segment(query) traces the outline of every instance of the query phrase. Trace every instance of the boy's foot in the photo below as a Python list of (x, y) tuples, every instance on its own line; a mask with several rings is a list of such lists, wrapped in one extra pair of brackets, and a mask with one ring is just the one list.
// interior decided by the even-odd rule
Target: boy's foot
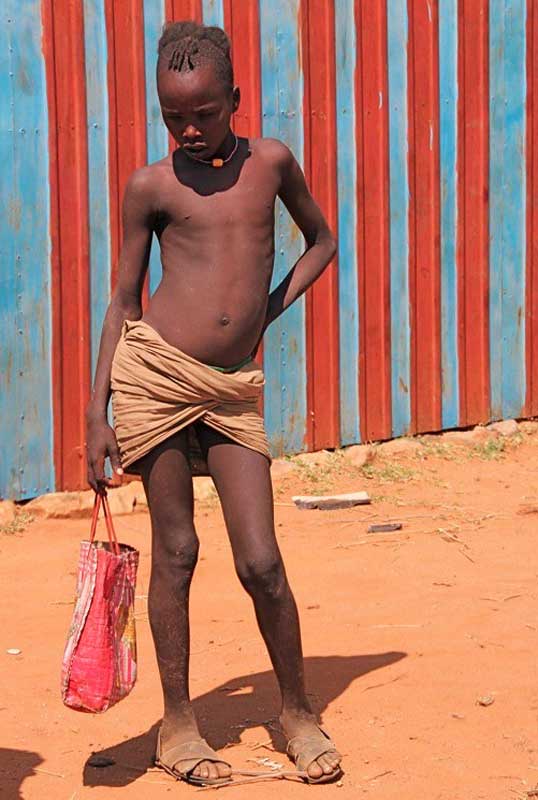
[[(320, 751), (328, 747), (325, 751), (311, 759), (303, 768), (312, 782), (321, 782), (334, 779), (341, 774), (340, 762), (341, 756), (325, 733), (321, 730), (314, 715), (305, 712), (301, 713), (292, 713), (283, 711), (279, 718), (280, 723), (286, 737), (289, 741), (288, 746), (288, 752), (300, 770), (301, 753), (302, 745), (313, 752)], [(308, 756), (302, 760), (309, 761)]]
[[(201, 736), (195, 722), (191, 722), (187, 727), (184, 723), (180, 724), (174, 724), (163, 720), (160, 732), (160, 740), (161, 752), (164, 753), (188, 742), (199, 740)], [(189, 772), (189, 776), (202, 780), (214, 781), (221, 779), (230, 779), (232, 772), (230, 765), (225, 762), (204, 760), (199, 763), (196, 767)]]

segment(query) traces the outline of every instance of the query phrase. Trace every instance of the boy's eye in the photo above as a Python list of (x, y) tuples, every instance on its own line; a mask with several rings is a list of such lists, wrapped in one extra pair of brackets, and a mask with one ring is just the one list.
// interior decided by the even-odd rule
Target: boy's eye
[(207, 118), (215, 115), (216, 112), (212, 110), (208, 110), (206, 111), (201, 111), (199, 115), (199, 116), (203, 118)]

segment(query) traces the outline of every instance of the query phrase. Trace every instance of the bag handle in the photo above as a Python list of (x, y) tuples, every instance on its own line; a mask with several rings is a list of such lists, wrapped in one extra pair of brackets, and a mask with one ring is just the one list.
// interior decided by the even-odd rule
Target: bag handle
[(102, 494), (96, 492), (95, 496), (90, 533), (90, 543), (94, 543), (98, 519), (99, 511), (102, 501), (104, 515), (110, 546), (115, 555), (120, 555), (120, 549), (114, 528), (106, 494)]

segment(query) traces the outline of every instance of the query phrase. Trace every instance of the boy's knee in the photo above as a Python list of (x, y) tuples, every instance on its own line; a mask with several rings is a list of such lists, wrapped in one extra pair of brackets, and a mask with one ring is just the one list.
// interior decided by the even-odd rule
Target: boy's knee
[(199, 540), (194, 530), (187, 535), (178, 536), (177, 531), (175, 536), (167, 538), (164, 542), (162, 540), (159, 545), (154, 544), (153, 565), (157, 570), (162, 571), (177, 578), (188, 577), (192, 576), (198, 560), (199, 546)]
[(253, 596), (262, 596), (273, 599), (279, 599), (286, 590), (287, 581), (283, 563), (279, 555), (268, 554), (253, 558), (237, 561), (236, 566), (237, 573), (242, 584), (248, 593)]

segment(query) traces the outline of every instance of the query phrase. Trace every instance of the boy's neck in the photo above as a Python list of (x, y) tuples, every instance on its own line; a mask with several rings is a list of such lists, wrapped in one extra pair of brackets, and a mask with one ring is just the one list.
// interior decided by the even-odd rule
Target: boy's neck
[(236, 144), (236, 137), (232, 130), (229, 128), (225, 138), (219, 147), (215, 152), (211, 158), (220, 158), (224, 160), (227, 159), (233, 150)]

